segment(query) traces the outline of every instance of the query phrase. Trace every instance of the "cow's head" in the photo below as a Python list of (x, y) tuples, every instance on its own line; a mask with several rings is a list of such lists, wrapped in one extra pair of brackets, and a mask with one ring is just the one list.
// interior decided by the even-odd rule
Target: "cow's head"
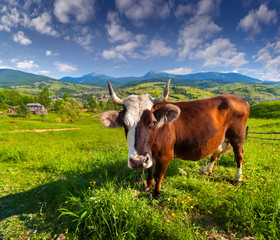
[(155, 105), (160, 104), (166, 101), (168, 97), (170, 81), (169, 79), (164, 90), (160, 97), (156, 98), (152, 98), (149, 94), (135, 95), (131, 95), (123, 99), (119, 98), (114, 91), (109, 81), (108, 84), (109, 92), (113, 102), (124, 107), (120, 112), (114, 111), (107, 111), (101, 115), (100, 120), (103, 125), (112, 128), (124, 126), (126, 135), (128, 147), (128, 167), (132, 169), (144, 168), (148, 168), (153, 165), (151, 148), (153, 131), (160, 128), (165, 124), (171, 122), (177, 118), (180, 113), (180, 109), (176, 106), (172, 104), (164, 104), (159, 109), (155, 110)]

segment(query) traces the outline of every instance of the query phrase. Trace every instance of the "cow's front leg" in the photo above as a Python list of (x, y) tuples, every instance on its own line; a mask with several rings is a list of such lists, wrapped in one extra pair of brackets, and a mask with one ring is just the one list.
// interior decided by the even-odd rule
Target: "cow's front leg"
[(169, 158), (162, 159), (159, 161), (157, 161), (156, 166), (155, 178), (156, 184), (155, 188), (152, 194), (152, 195), (154, 198), (158, 198), (160, 194), (161, 182), (163, 178), (167, 168), (172, 158), (173, 157)]
[(148, 192), (150, 191), (153, 185), (153, 166), (151, 166), (151, 167), (147, 169), (148, 173), (147, 182), (147, 186), (145, 191)]

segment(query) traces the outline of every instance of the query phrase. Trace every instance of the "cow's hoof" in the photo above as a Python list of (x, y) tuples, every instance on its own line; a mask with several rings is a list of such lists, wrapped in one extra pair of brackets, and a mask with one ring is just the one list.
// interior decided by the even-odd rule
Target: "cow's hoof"
[(202, 175), (208, 176), (211, 175), (212, 171), (205, 172), (203, 171), (199, 174)]
[(151, 194), (154, 199), (159, 199), (157, 198), (161, 195), (160, 194), (159, 192), (155, 192), (155, 191)]
[(242, 174), (239, 174), (235, 175), (235, 176), (234, 180), (238, 182), (241, 182), (243, 179), (243, 175)]
[(145, 192), (149, 192), (152, 188), (153, 187), (145, 187), (144, 190)]

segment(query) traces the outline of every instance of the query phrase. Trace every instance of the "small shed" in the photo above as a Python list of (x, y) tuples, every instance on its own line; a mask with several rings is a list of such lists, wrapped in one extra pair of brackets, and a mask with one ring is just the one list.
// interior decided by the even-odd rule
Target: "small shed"
[(42, 104), (36, 103), (28, 103), (27, 106), (29, 109), (31, 114), (41, 115), (42, 114), (47, 115), (47, 110)]
[(7, 112), (8, 113), (13, 114), (17, 114), (16, 109), (17, 108), (20, 106), (12, 106), (10, 107), (9, 108)]

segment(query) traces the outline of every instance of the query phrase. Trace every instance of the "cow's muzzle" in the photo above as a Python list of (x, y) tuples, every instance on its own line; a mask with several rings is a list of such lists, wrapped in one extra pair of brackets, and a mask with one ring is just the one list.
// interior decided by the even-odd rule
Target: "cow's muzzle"
[(150, 155), (148, 153), (143, 156), (144, 155), (130, 156), (129, 155), (128, 162), (128, 167), (132, 169), (143, 169), (150, 168), (152, 165), (152, 159)]

